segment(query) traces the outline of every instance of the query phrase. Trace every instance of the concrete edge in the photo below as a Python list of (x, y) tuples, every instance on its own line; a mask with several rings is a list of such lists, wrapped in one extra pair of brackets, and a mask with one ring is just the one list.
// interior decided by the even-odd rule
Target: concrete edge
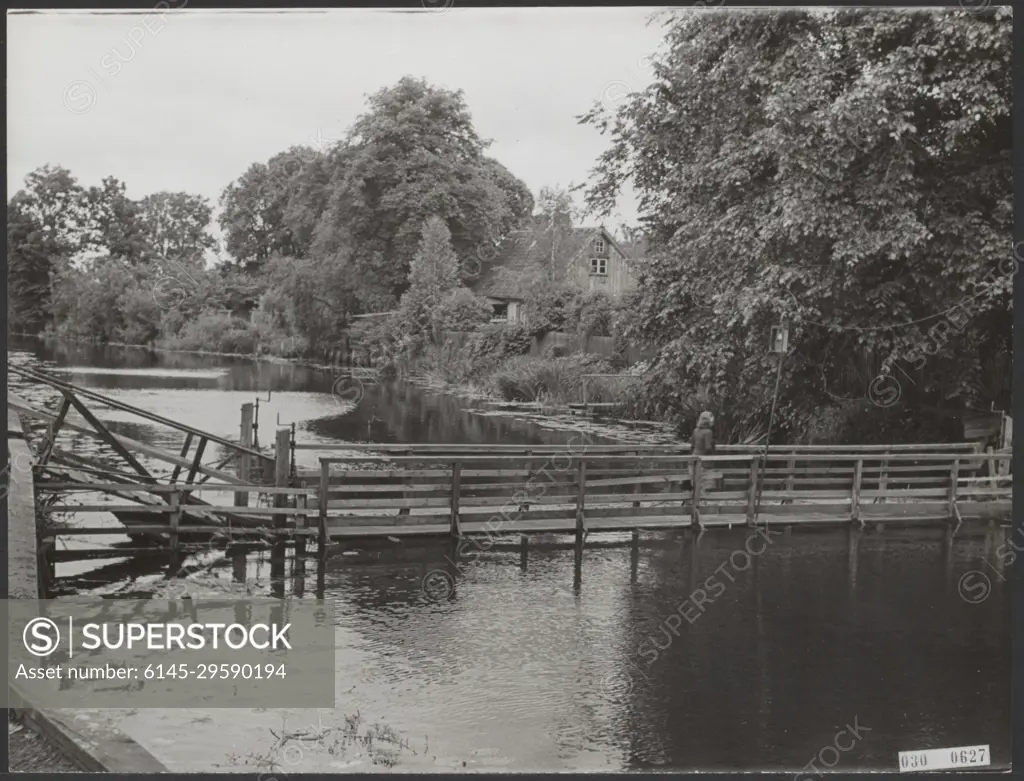
[(125, 774), (143, 774), (166, 773), (171, 771), (140, 744), (115, 727), (104, 727), (98, 737), (87, 737), (74, 727), (72, 721), (58, 709), (35, 707), (15, 684), (11, 683), (9, 687), (9, 705), (31, 730), (56, 744), (72, 762), (87, 772), (101, 772)]

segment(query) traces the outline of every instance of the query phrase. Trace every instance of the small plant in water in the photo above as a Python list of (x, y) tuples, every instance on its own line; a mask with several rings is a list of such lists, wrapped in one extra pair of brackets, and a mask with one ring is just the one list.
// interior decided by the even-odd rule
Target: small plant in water
[(320, 726), (303, 730), (289, 730), (283, 720), (280, 731), (269, 730), (274, 742), (266, 753), (250, 752), (243, 756), (231, 753), (228, 757), (228, 765), (252, 767), (267, 771), (283, 770), (284, 748), (293, 742), (312, 752), (323, 748), (330, 757), (343, 759), (354, 758), (365, 756), (375, 765), (380, 765), (389, 769), (399, 765), (404, 751), (417, 755), (408, 739), (402, 737), (393, 726), (383, 723), (376, 723), (363, 730), (364, 720), (360, 712), (343, 716), (343, 724), (340, 728)]

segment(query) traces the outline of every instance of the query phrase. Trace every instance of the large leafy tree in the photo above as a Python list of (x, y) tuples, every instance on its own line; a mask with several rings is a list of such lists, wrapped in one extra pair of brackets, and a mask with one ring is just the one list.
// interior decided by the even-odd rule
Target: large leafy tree
[(148, 242), (158, 258), (172, 261), (192, 267), (203, 267), (205, 253), (216, 246), (216, 240), (209, 232), (211, 217), (211, 208), (206, 198), (182, 192), (160, 192), (145, 197), (141, 203), (141, 218)]
[(500, 164), (484, 156), (488, 144), (477, 135), (461, 92), (451, 92), (408, 77), (369, 97), (369, 110), (356, 121), (338, 153), (346, 162), (334, 172), (329, 202), (316, 230), (313, 252), (328, 256), (347, 246), (352, 250), (349, 272), (364, 289), (366, 299), (395, 302), (406, 288), (409, 265), (417, 249), (424, 220), (435, 215), (445, 221), (451, 233), (454, 250), (461, 259), (492, 251), (495, 242), (533, 209), (529, 190)]
[[(221, 197), (222, 211), (219, 222), (225, 234), (226, 249), (239, 265), (250, 271), (256, 271), (273, 255), (304, 257), (311, 238), (310, 221), (318, 219), (319, 213), (311, 217), (298, 206), (291, 207), (292, 198), (308, 197), (310, 185), (303, 187), (304, 181), (321, 182), (320, 167), (322, 155), (311, 147), (294, 147), (275, 156), (265, 164), (255, 163), (235, 182), (227, 187)], [(295, 223), (300, 229), (292, 229)]]
[(142, 221), (142, 209), (140, 203), (127, 198), (125, 184), (113, 177), (103, 178), (101, 187), (90, 187), (86, 196), (89, 226), (88, 244), (90, 249), (97, 250), (111, 256), (123, 258), (131, 264), (136, 264), (147, 258), (151, 249)]
[[(773, 396), (774, 365), (767, 351), (769, 326), (788, 320), (792, 349), (784, 368), (778, 423), (795, 435), (809, 409), (836, 401), (881, 414), (870, 402), (872, 377), (881, 372), (902, 381), (902, 402), (884, 412), (902, 425), (925, 410), (949, 418), (966, 405), (979, 403), (972, 378), (984, 369), (981, 356), (1000, 351), (1009, 360), (1011, 243), (1010, 11), (999, 7), (988, 12), (853, 10), (677, 14), (667, 25), (666, 52), (653, 59), (655, 82), (609, 116), (598, 107), (580, 119), (611, 135), (612, 147), (600, 158), (587, 196), (590, 207), (608, 214), (624, 181), (631, 180), (640, 195), (642, 224), (652, 256), (643, 268), (635, 332), (661, 347), (648, 390), (650, 404), (671, 412), (696, 392), (761, 422)], [(950, 309), (970, 298), (969, 312), (949, 328)]]
[(10, 328), (33, 333), (39, 332), (49, 321), (50, 287), (56, 276), (85, 246), (87, 215), (85, 192), (70, 171), (60, 166), (44, 166), (30, 173), (25, 180), (25, 187), (14, 195), (8, 205), (7, 245), (8, 251), (8, 307)]

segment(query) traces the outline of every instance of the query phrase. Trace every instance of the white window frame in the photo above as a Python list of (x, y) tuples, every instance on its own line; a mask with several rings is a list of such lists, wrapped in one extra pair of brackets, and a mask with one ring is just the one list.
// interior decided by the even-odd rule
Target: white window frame
[(597, 276), (608, 276), (608, 259), (601, 257), (592, 257), (590, 260), (590, 274)]
[(600, 255), (605, 255), (607, 247), (603, 237), (598, 237), (594, 243), (595, 254)]

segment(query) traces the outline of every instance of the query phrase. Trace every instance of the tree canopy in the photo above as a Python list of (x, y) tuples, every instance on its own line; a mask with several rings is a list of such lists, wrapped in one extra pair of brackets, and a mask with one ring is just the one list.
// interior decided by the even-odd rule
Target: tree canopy
[[(682, 407), (683, 398), (701, 388), (724, 407), (742, 407), (761, 420), (771, 404), (775, 365), (767, 350), (769, 327), (785, 320), (792, 329), (780, 403), (782, 425), (796, 431), (802, 414), (825, 403), (869, 401), (872, 376), (900, 368), (904, 406), (953, 414), (967, 405), (984, 403), (972, 381), (983, 371), (982, 356), (997, 351), (1009, 360), (1011, 241), (1010, 10), (1000, 7), (986, 12), (862, 9), (679, 13), (667, 21), (666, 51), (652, 59), (656, 80), (609, 115), (599, 105), (579, 119), (611, 137), (611, 147), (599, 158), (587, 204), (599, 213), (609, 213), (623, 184), (630, 179), (640, 196), (642, 228), (650, 241), (650, 258), (643, 268), (634, 332), (660, 347), (649, 403), (663, 408)], [(971, 313), (953, 335), (940, 324), (968, 295)], [(944, 344), (925, 365), (905, 360), (936, 340)], [(1008, 384), (997, 399), (1008, 405)]]

